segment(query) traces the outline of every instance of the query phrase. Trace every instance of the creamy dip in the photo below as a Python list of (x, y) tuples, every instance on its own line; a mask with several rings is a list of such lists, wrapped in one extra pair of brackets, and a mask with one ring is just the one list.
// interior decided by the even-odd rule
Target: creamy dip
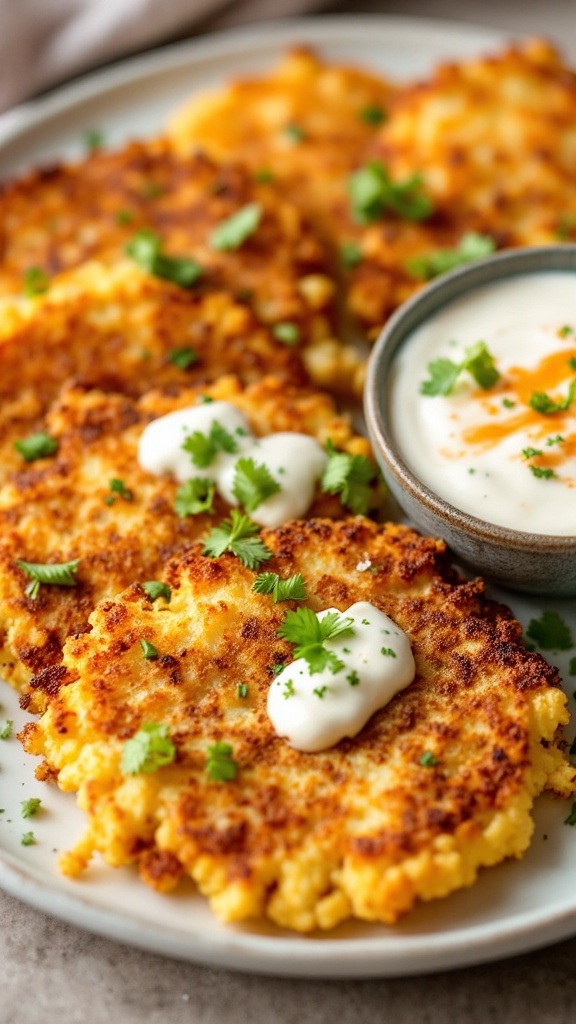
[[(405, 463), (431, 490), (461, 510), (491, 522), (525, 532), (564, 535), (576, 534), (576, 394), (567, 409), (545, 413), (532, 406), (544, 404), (533, 396), (538, 393), (556, 404), (566, 403), (576, 374), (576, 272), (544, 272), (523, 275), (481, 288), (445, 307), (419, 327), (405, 342), (393, 363), (388, 397), (394, 441)], [(466, 370), (460, 373), (451, 395), (422, 395), (421, 384), (430, 377), (430, 364), (441, 358), (461, 364), (467, 350), (480, 341), (485, 342), (500, 375), (496, 383), (484, 391)]]
[[(336, 654), (342, 666), (336, 673), (329, 668), (311, 674), (308, 662), (300, 657), (284, 668), (271, 684), (268, 697), (268, 713), (277, 735), (287, 738), (289, 744), (300, 751), (315, 752), (331, 747), (344, 737), (354, 737), (373, 714), (413, 681), (415, 674), (415, 665), (408, 636), (386, 615), (368, 602), (358, 602), (341, 614), (352, 621), (353, 635), (334, 638), (325, 642), (325, 647)], [(320, 620), (335, 610), (331, 608), (317, 614)]]
[[(208, 402), (171, 413), (152, 421), (143, 431), (139, 444), (138, 459), (142, 468), (156, 475), (170, 474), (181, 482), (196, 478), (212, 480), (223, 498), (231, 505), (239, 504), (232, 492), (238, 459), (252, 458), (257, 465), (265, 465), (280, 489), (263, 501), (249, 515), (259, 525), (275, 528), (290, 519), (304, 516), (313, 500), (317, 483), (326, 465), (327, 455), (318, 442), (310, 436), (294, 432), (277, 433), (261, 438), (254, 436), (244, 415), (229, 402)], [(196, 433), (209, 436), (215, 423), (224, 429), (233, 441), (234, 452), (219, 448), (207, 465), (197, 466), (183, 445), (187, 437)]]

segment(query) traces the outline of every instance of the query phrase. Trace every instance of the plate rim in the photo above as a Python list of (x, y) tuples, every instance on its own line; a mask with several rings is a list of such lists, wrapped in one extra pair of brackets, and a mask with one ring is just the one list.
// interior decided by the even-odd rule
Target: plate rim
[[(146, 919), (98, 906), (43, 879), (10, 853), (0, 849), (0, 887), (11, 896), (69, 923), (100, 935), (154, 953), (209, 965), (261, 974), (290, 977), (331, 978), (399, 977), (457, 968), (529, 951), (576, 933), (576, 907), (532, 910), (496, 925), (492, 922), (441, 932), (431, 940), (430, 935), (402, 936), (394, 941), (377, 936), (346, 938), (256, 935), (233, 930), (209, 935), (182, 931), (170, 923), (155, 930)], [(0, 150), (21, 139), (48, 120), (104, 93), (190, 64), (192, 77), (196, 65), (269, 45), (283, 47), (298, 42), (331, 44), (385, 31), (396, 35), (416, 33), (446, 42), (465, 37), (479, 42), (477, 48), (503, 46), (509, 36), (499, 29), (454, 20), (377, 14), (342, 14), (267, 21), (184, 40), (118, 60), (22, 104), (0, 116)]]

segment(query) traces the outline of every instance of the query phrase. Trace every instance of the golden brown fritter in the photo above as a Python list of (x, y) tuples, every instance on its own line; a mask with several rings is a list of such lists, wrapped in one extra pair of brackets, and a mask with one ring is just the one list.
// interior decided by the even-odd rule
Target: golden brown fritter
[[(114, 263), (138, 231), (149, 228), (162, 239), (162, 251), (170, 256), (192, 258), (203, 268), (203, 275), (195, 286), (195, 291), (226, 291), (248, 303), (264, 323), (295, 321), (308, 339), (327, 329), (332, 312), (333, 284), (326, 275), (325, 253), (297, 208), (265, 184), (258, 184), (247, 170), (231, 163), (224, 167), (197, 153), (180, 160), (160, 139), (145, 143), (132, 143), (117, 152), (96, 151), (80, 163), (60, 165), (36, 172), (3, 187), (0, 193), (0, 294), (21, 294), (27, 269), (37, 267), (50, 277), (93, 258)], [(257, 228), (236, 248), (218, 251), (211, 243), (212, 232), (224, 221), (250, 203), (260, 204), (261, 218)]]
[[(354, 434), (347, 419), (337, 414), (330, 396), (286, 383), (282, 378), (268, 377), (245, 388), (236, 377), (224, 377), (212, 386), (187, 388), (176, 385), (150, 392), (137, 402), (124, 396), (77, 388), (65, 391), (46, 419), (45, 431), (60, 444), (57, 453), (24, 466), (10, 476), (0, 492), (0, 672), (16, 686), (23, 687), (32, 674), (60, 660), (62, 644), (68, 635), (85, 630), (90, 613), (99, 600), (114, 596), (133, 582), (157, 579), (168, 559), (186, 545), (199, 540), (231, 510), (218, 496), (212, 512), (179, 517), (173, 507), (178, 485), (172, 478), (155, 476), (139, 467), (137, 454), (139, 437), (148, 422), (169, 412), (197, 404), (203, 395), (230, 402), (244, 412), (256, 435), (293, 431), (313, 435), (324, 445), (329, 437), (338, 449), (370, 456), (369, 441)], [(76, 587), (42, 586), (35, 600), (24, 594), (30, 580), (16, 564), (19, 559), (34, 563), (63, 563), (80, 559)], [(312, 509), (316, 514), (341, 516), (345, 514), (339, 499), (319, 492)], [(130, 495), (128, 499), (110, 489), (110, 480), (121, 480)], [(380, 498), (374, 486), (374, 504)]]
[(566, 66), (557, 51), (539, 39), (486, 57), (441, 66), (426, 80), (398, 91), (372, 152), (365, 158), (382, 161), (394, 181), (404, 181), (415, 173), (420, 174), (435, 211), (429, 219), (418, 225), (389, 216), (354, 233), (366, 257), (352, 273), (349, 306), (368, 326), (378, 326), (419, 284), (405, 265), (414, 257), (457, 244), (468, 231), (490, 236), (499, 248), (552, 243), (576, 237), (576, 194), (574, 188), (574, 167), (576, 163), (576, 74)]
[(152, 276), (125, 261), (109, 269), (96, 261), (61, 276), (47, 294), (33, 299), (0, 301), (0, 482), (10, 470), (22, 468), (22, 459), (13, 451), (13, 442), (40, 428), (44, 414), (66, 380), (75, 378), (137, 397), (155, 385), (178, 384), (201, 384), (228, 372), (249, 383), (271, 372), (303, 384), (307, 378), (297, 352), (273, 338), (246, 306), (236, 302), (224, 292), (199, 295)]
[[(103, 602), (91, 615), (92, 632), (67, 641), (63, 665), (36, 678), (35, 685), (51, 694), (50, 707), (38, 724), (26, 727), (26, 748), (45, 757), (44, 775), (56, 774), (62, 790), (75, 791), (88, 817), (87, 832), (60, 865), (69, 875), (79, 873), (96, 850), (112, 865), (137, 864), (145, 882), (165, 892), (185, 873), (191, 876), (225, 922), (267, 916), (278, 924), (302, 931), (331, 927), (349, 916), (393, 923), (419, 899), (434, 899), (473, 882), (479, 868), (525, 852), (532, 829), (530, 810), (534, 796), (546, 787), (567, 795), (573, 785), (574, 771), (557, 747), (556, 731), (568, 719), (557, 671), (523, 647), (521, 629), (508, 610), (485, 599), (482, 582), (455, 578), (442, 542), (423, 538), (402, 525), (379, 527), (362, 517), (338, 522), (312, 520), (261, 533), (274, 555), (265, 568), (284, 577), (303, 572), (313, 610), (367, 600), (392, 617), (411, 639), (417, 670), (415, 681), (373, 717), (358, 735), (318, 754), (300, 753), (275, 735), (265, 708), (275, 665), (291, 660), (292, 646), (276, 634), (290, 605), (252, 592), (255, 575), (231, 555), (207, 559), (196, 546), (171, 562), (164, 577), (172, 589), (170, 603), (149, 601), (136, 585), (115, 600)], [(165, 725), (176, 748), (176, 761), (151, 773), (123, 774), (119, 763), (125, 741), (150, 722)], [(207, 774), (207, 751), (216, 741), (229, 744), (239, 772), (233, 781), (215, 781)], [(159, 656), (153, 662), (144, 658), (140, 640), (154, 644)], [(247, 695), (239, 695), (238, 683), (247, 683)]]
[(302, 47), (289, 52), (268, 75), (238, 80), (218, 91), (196, 96), (172, 116), (168, 128), (168, 136), (180, 154), (186, 155), (199, 145), (218, 160), (239, 159), (260, 177), (268, 175), (280, 185), (282, 193), (304, 209), (323, 234), (333, 237), (332, 210), (345, 197), (347, 177), (369, 142), (373, 141), (378, 125), (386, 119), (392, 88), (388, 82), (363, 70), (323, 61), (312, 49)]

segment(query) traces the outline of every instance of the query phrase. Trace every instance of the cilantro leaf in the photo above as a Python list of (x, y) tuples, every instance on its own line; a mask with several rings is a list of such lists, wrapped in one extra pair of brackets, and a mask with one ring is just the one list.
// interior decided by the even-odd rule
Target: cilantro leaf
[(149, 640), (145, 639), (141, 639), (140, 644), (145, 660), (156, 660), (158, 657), (158, 650)]
[(171, 588), (165, 583), (158, 581), (147, 581), (143, 584), (143, 588), (147, 596), (152, 603), (160, 597), (164, 598), (167, 604), (169, 604), (171, 599)]
[(120, 771), (126, 775), (142, 773), (151, 773), (164, 766), (173, 762), (176, 755), (176, 749), (169, 735), (168, 725), (151, 722), (143, 724), (133, 737), (126, 741), (123, 748), (120, 764)]
[(474, 345), (465, 349), (465, 357), (461, 367), (468, 371), (480, 387), (487, 390), (493, 386), (501, 376), (495, 365), (494, 360), (484, 341), (479, 341)]
[(32, 582), (25, 589), (26, 596), (33, 600), (37, 597), (41, 584), (57, 586), (73, 587), (77, 585), (76, 574), (79, 564), (79, 559), (64, 563), (32, 563), (22, 560), (17, 560), (16, 564), (24, 573), (30, 577)]
[(232, 487), (232, 492), (239, 504), (243, 506), (248, 513), (252, 512), (270, 497), (281, 491), (280, 484), (276, 481), (265, 464), (258, 464), (250, 457), (239, 458), (235, 465), (235, 470)]
[(232, 756), (233, 752), (233, 747), (227, 743), (218, 741), (207, 748), (206, 772), (212, 780), (224, 782), (232, 781), (236, 778), (239, 766)]
[(426, 366), (430, 378), (420, 383), (420, 393), (427, 396), (448, 396), (453, 390), (457, 380), (463, 370), (467, 370), (479, 386), (486, 390), (493, 386), (501, 376), (496, 368), (493, 357), (484, 342), (481, 341), (465, 350), (464, 359), (458, 364), (446, 358), (441, 358), (431, 362)]
[(304, 141), (306, 135), (302, 127), (296, 123), (291, 123), (284, 126), (283, 133), (287, 139), (294, 143), (298, 143)]
[(420, 383), (420, 393), (427, 396), (449, 395), (452, 391), (461, 372), (461, 366), (446, 358), (440, 358), (431, 362), (427, 366), (427, 370), (430, 378)]
[(48, 289), (50, 282), (49, 278), (45, 272), (40, 268), (36, 266), (31, 266), (24, 272), (23, 290), (26, 297), (31, 298), (39, 295), (45, 293)]
[(360, 120), (369, 125), (378, 126), (386, 120), (386, 113), (383, 108), (375, 104), (368, 104), (361, 109), (359, 113)]
[(554, 611), (545, 610), (540, 618), (531, 620), (526, 630), (527, 636), (536, 642), (542, 650), (567, 650), (573, 647), (574, 643), (571, 631), (562, 618)]
[(14, 442), (14, 447), (27, 463), (35, 460), (53, 455), (58, 451), (59, 446), (59, 442), (45, 432), (40, 432)]
[(33, 831), (30, 831), (23, 834), (21, 840), (21, 845), (26, 846), (34, 845), (36, 841)]
[(558, 412), (565, 411), (570, 407), (576, 395), (576, 378), (570, 384), (566, 399), (557, 402), (553, 400), (544, 392), (534, 392), (531, 396), (529, 402), (530, 406), (536, 411), (542, 414), (547, 415)]
[(211, 513), (213, 509), (213, 502), (215, 491), (215, 483), (207, 478), (192, 478), (184, 483), (177, 491), (174, 500), (174, 509), (177, 515), (182, 518), (203, 513)]
[(161, 252), (161, 238), (149, 229), (143, 229), (137, 232), (125, 248), (126, 253), (143, 269), (156, 276), (169, 281), (181, 287), (188, 288), (193, 286), (203, 274), (203, 268), (192, 259), (169, 256)]
[(311, 675), (320, 672), (329, 667), (333, 673), (343, 668), (343, 664), (332, 651), (327, 650), (324, 645), (327, 640), (354, 635), (353, 619), (341, 617), (340, 612), (330, 612), (320, 619), (309, 607), (304, 607), (288, 612), (277, 634), (295, 645), (294, 652), (295, 658), (304, 658), (308, 663)]
[(29, 798), (29, 799), (21, 802), (21, 818), (27, 818), (36, 814), (41, 805), (41, 798)]
[(405, 266), (407, 270), (413, 277), (424, 280), (430, 280), (459, 266), (479, 260), (491, 254), (495, 249), (495, 243), (491, 236), (470, 232), (463, 235), (457, 247), (440, 249), (418, 255), (408, 260)]
[(338, 494), (342, 505), (357, 515), (365, 515), (372, 503), (373, 495), (371, 487), (377, 476), (377, 469), (366, 457), (337, 451), (330, 441), (327, 447), (328, 459), (321, 481), (321, 488), (324, 493)]
[(88, 129), (84, 135), (84, 145), (89, 152), (93, 152), (101, 148), (104, 143), (104, 136), (102, 131), (98, 129)]
[(239, 698), (243, 699), (247, 697), (249, 692), (249, 686), (245, 683), (239, 683), (237, 687), (237, 694)]
[(133, 499), (133, 493), (126, 485), (123, 480), (116, 478), (112, 478), (109, 482), (109, 488), (112, 494), (116, 494), (127, 502), (131, 502)]
[(286, 579), (281, 579), (278, 574), (270, 572), (265, 572), (258, 575), (252, 587), (253, 591), (264, 595), (268, 594), (272, 595), (274, 603), (286, 600), (305, 600), (307, 596), (306, 585), (303, 577), (301, 573), (297, 573)]
[(238, 445), (234, 437), (218, 422), (214, 420), (207, 435), (197, 430), (186, 437), (181, 447), (185, 451), (190, 454), (193, 464), (199, 468), (205, 468), (211, 464), (220, 450), (232, 454), (238, 450)]
[(573, 827), (576, 827), (576, 800), (572, 805), (570, 813), (564, 821), (564, 823)]
[(427, 750), (423, 753), (419, 759), (419, 765), (426, 767), (432, 767), (438, 764), (438, 759), (434, 756), (432, 752)]
[(168, 362), (183, 371), (187, 370), (191, 366), (196, 364), (199, 360), (198, 353), (190, 346), (185, 346), (171, 350), (168, 356)]
[(251, 203), (244, 206), (234, 214), (220, 223), (210, 236), (210, 247), (218, 251), (228, 251), (238, 249), (258, 228), (263, 212), (260, 203)]
[(532, 473), (534, 477), (541, 479), (552, 479), (557, 478), (557, 475), (553, 469), (541, 467), (530, 465), (529, 468)]
[(380, 162), (370, 162), (354, 172), (349, 179), (349, 193), (353, 218), (358, 224), (366, 224), (378, 220), (384, 212), (391, 211), (404, 219), (417, 221), (425, 219), (432, 213), (433, 203), (424, 190), (422, 178), (419, 174), (415, 174), (400, 182), (392, 182), (387, 168)]
[(7, 720), (0, 728), (0, 740), (6, 740), (10, 738), (12, 734), (14, 723), (12, 720)]
[(231, 519), (223, 520), (218, 526), (212, 529), (206, 538), (203, 548), (203, 554), (213, 557), (219, 557), (226, 552), (234, 554), (249, 569), (256, 570), (262, 562), (272, 557), (272, 553), (258, 536), (259, 527), (246, 516), (241, 514), (237, 509), (231, 509)]
[(282, 321), (275, 324), (272, 329), (273, 336), (284, 344), (290, 346), (296, 345), (300, 339), (300, 329), (297, 324), (289, 321)]

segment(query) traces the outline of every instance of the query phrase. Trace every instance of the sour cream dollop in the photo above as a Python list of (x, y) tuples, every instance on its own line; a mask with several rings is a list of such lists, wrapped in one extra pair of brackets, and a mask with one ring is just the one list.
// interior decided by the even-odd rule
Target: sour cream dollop
[[(576, 378), (576, 274), (572, 272), (541, 272), (510, 278), (476, 290), (440, 310), (411, 334), (394, 360), (388, 396), (394, 440), (405, 462), (430, 489), (459, 509), (493, 523), (525, 532), (573, 536), (576, 524), (576, 396), (567, 409), (545, 413), (534, 407), (534, 395), (541, 392), (556, 404), (565, 401)], [(429, 365), (442, 358), (457, 364), (464, 360), (465, 350), (481, 340), (485, 343), (501, 376), (495, 385), (484, 391), (466, 371), (461, 373), (451, 394), (430, 396), (420, 393), (422, 382), (430, 376)]]
[[(343, 667), (334, 673), (330, 668), (311, 674), (309, 663), (301, 657), (284, 668), (271, 684), (268, 696), (268, 713), (277, 734), (286, 738), (292, 747), (303, 752), (317, 752), (333, 746), (343, 738), (356, 736), (372, 715), (412, 682), (415, 675), (415, 664), (408, 636), (385, 614), (368, 602), (357, 602), (338, 615), (352, 620), (353, 635), (338, 637), (325, 642), (325, 647), (336, 654)], [(337, 609), (330, 608), (318, 613), (319, 620)]]
[[(142, 468), (156, 475), (173, 475), (180, 483), (195, 478), (211, 479), (221, 495), (230, 505), (238, 505), (233, 489), (237, 461), (242, 458), (251, 458), (259, 465), (265, 465), (280, 487), (279, 491), (262, 502), (249, 516), (260, 525), (274, 529), (290, 519), (304, 517), (313, 500), (317, 482), (321, 477), (327, 462), (327, 454), (313, 437), (295, 432), (280, 432), (261, 438), (255, 437), (245, 416), (231, 403), (215, 401), (201, 404), (168, 414), (153, 421), (144, 430), (139, 441), (138, 460)], [(235, 452), (219, 451), (207, 467), (197, 467), (189, 454), (182, 446), (187, 436), (197, 432), (208, 435), (216, 422), (235, 440)]]

